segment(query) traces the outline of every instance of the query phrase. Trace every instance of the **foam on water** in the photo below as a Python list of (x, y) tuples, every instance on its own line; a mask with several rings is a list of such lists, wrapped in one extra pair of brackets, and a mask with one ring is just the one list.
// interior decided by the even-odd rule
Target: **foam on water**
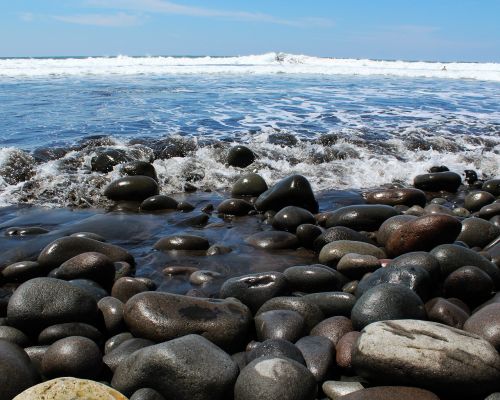
[(347, 59), (325, 58), (279, 53), (265, 53), (267, 54), (233, 57), (129, 57), (125, 56), (111, 57), (65, 58), (42, 58), (28, 59), (22, 58), (0, 59), (0, 77), (21, 77), (74, 76), (97, 75), (129, 75), (152, 74), (162, 75), (175, 74), (313, 74), (336, 75), (357, 75), (368, 76), (375, 75), (459, 79), (473, 79), (500, 82), (500, 63), (474, 63), (454, 62), (446, 63), (415, 61), (387, 61), (363, 59)]

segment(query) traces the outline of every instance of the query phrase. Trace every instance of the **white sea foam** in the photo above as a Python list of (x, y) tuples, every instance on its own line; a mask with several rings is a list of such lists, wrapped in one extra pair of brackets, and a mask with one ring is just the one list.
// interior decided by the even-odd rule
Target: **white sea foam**
[(30, 59), (22, 58), (0, 59), (0, 77), (33, 77), (103, 75), (172, 74), (317, 74), (336, 75), (358, 75), (367, 76), (374, 75), (408, 77), (444, 78), (455, 79), (471, 79), (500, 82), (500, 63), (475, 63), (453, 62), (446, 63), (434, 62), (383, 61), (364, 59), (348, 59), (326, 58), (278, 53), (265, 53), (267, 54), (233, 57), (130, 57), (126, 56), (77, 58), (40, 58)]

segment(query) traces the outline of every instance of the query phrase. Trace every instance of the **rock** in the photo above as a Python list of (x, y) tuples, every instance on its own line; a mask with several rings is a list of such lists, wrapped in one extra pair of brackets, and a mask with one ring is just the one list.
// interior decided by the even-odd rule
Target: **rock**
[(258, 196), (262, 193), (269, 189), (264, 179), (259, 175), (255, 173), (249, 173), (243, 175), (233, 184), (231, 194), (234, 196)]
[(111, 382), (113, 387), (128, 395), (141, 388), (147, 387), (154, 389), (167, 399), (186, 400), (221, 400), (227, 398), (230, 394), (238, 374), (238, 368), (230, 356), (215, 345), (199, 335), (188, 335), (173, 340), (144, 348), (135, 352), (130, 356), (118, 367)]
[(351, 294), (340, 291), (333, 291), (331, 292), (320, 292), (308, 294), (302, 297), (306, 300), (318, 306), (326, 317), (339, 316), (345, 316), (349, 317), (352, 309), (357, 299)]
[(489, 275), (478, 267), (470, 266), (465, 266), (459, 268), (451, 273), (444, 281), (443, 286), (444, 292), (447, 297), (453, 297), (458, 298), (470, 306), (474, 307), (482, 303), (492, 297), (495, 284)]
[(456, 192), (458, 188), (461, 184), (461, 179), (460, 175), (449, 171), (444, 172), (438, 172), (420, 175), (419, 175), (414, 178), (414, 186), (419, 189), (426, 191), (434, 192), (443, 191), (452, 192)]
[(98, 301), (97, 305), (102, 314), (105, 326), (107, 333), (111, 334), (115, 334), (125, 330), (125, 325), (123, 317), (123, 313), (124, 303), (117, 298), (109, 296), (107, 296)]
[(75, 322), (67, 323), (52, 325), (44, 329), (38, 336), (38, 343), (42, 345), (50, 345), (59, 340), (65, 338), (72, 336), (79, 336), (87, 338), (97, 343), (102, 341), (103, 337), (100, 331), (93, 326), (88, 324)]
[(0, 168), (0, 176), (8, 185), (15, 185), (21, 182), (28, 181), (35, 173), (34, 169), (35, 165), (35, 161), (31, 155), (19, 149), (7, 150), (6, 148), (6, 152), (2, 154), (2, 162)]
[(314, 224), (302, 224), (297, 227), (295, 233), (301, 246), (307, 248), (313, 248), (315, 240), (322, 234), (322, 229)]
[(358, 382), (331, 381), (325, 381), (322, 386), (323, 392), (327, 395), (329, 399), (335, 400), (340, 398), (351, 393), (360, 391), (365, 388)]
[(116, 149), (106, 149), (96, 156), (92, 157), (91, 162), (91, 167), (92, 171), (96, 171), (106, 173), (112, 171), (114, 166), (124, 162), (131, 161), (124, 150)]
[(217, 211), (221, 214), (239, 216), (243, 216), (248, 215), (249, 212), (254, 209), (253, 205), (246, 201), (241, 199), (226, 199), (217, 207)]
[(255, 161), (255, 155), (252, 150), (245, 146), (238, 145), (231, 148), (228, 154), (227, 163), (231, 166), (237, 167), (244, 168), (251, 164)]
[(174, 199), (168, 196), (162, 195), (155, 195), (150, 197), (149, 197), (142, 201), (140, 208), (143, 211), (148, 211), (169, 210), (175, 210), (178, 206), (178, 202)]
[(83, 290), (92, 296), (95, 300), (97, 302), (104, 297), (108, 296), (110, 294), (106, 290), (102, 288), (99, 284), (92, 280), (86, 279), (74, 279), (67, 282)]
[(176, 250), (207, 250), (210, 246), (208, 240), (202, 237), (194, 235), (173, 235), (171, 236), (163, 237), (154, 244), (154, 249), (159, 250), (165, 251)]
[(401, 255), (391, 260), (389, 265), (392, 267), (403, 269), (410, 267), (420, 267), (426, 270), (429, 274), (433, 282), (438, 282), (441, 274), (440, 270), (440, 266), (438, 260), (432, 255), (427, 252), (420, 251), (418, 252), (412, 252)]
[(123, 303), (127, 302), (130, 298), (139, 293), (150, 291), (150, 289), (146, 283), (136, 278), (130, 277), (123, 277), (118, 279), (115, 283), (112, 288), (111, 295)]
[(495, 196), (500, 196), (500, 179), (492, 179), (485, 181), (482, 186), (482, 190), (490, 193)]
[(290, 310), (298, 312), (304, 319), (306, 325), (306, 329), (310, 330), (321, 321), (325, 318), (320, 308), (315, 304), (305, 299), (306, 298), (287, 296), (280, 296), (278, 297), (274, 297), (267, 301), (260, 307), (255, 316), (258, 316), (266, 311), (275, 310)]
[(103, 254), (109, 258), (112, 262), (125, 261), (132, 265), (135, 265), (134, 258), (127, 251), (120, 247), (114, 245), (83, 237), (63, 237), (52, 242), (43, 249), (38, 257), (38, 263), (43, 267), (55, 268), (73, 257), (86, 252), (95, 252)]
[(500, 348), (500, 303), (492, 303), (477, 311), (464, 322), (463, 329), (468, 332), (480, 336), (486, 340), (498, 351)]
[(264, 231), (262, 232), (255, 233), (245, 239), (245, 242), (255, 247), (270, 250), (293, 249), (297, 248), (299, 244), (297, 237), (293, 234), (288, 232), (280, 231)]
[(255, 317), (255, 327), (258, 340), (263, 341), (269, 339), (283, 339), (292, 342), (294, 342), (301, 337), (305, 329), (305, 322), (303, 316), (296, 312), (289, 310), (273, 310), (264, 312)]
[(310, 335), (315, 336), (319, 336), (324, 337), (330, 340), (334, 347), (336, 346), (341, 337), (345, 335), (345, 334), (354, 330), (350, 319), (343, 316), (335, 316), (326, 319), (322, 321), (318, 324), (311, 330)]
[[(500, 375), (500, 356), (488, 342), (478, 336), (434, 322), (411, 320), (398, 320), (373, 323), (364, 329), (353, 351), (353, 367), (358, 374), (373, 382), (396, 384), (411, 384), (452, 395), (469, 396), (490, 393), (497, 388)], [(386, 350), (390, 342), (390, 353)]]
[(360, 297), (353, 308), (351, 315), (352, 324), (355, 330), (361, 330), (366, 326), (374, 322), (387, 320), (410, 319), (425, 319), (426, 315), (424, 305), (418, 295), (406, 286), (398, 284), (387, 283), (383, 283), (368, 290)]
[(383, 250), (375, 246), (368, 243), (346, 240), (340, 240), (326, 244), (321, 250), (319, 254), (319, 262), (329, 266), (335, 267), (343, 256), (350, 253), (354, 253), (362, 255), (370, 255), (380, 259), (386, 257)]
[(315, 198), (310, 184), (306, 178), (300, 175), (292, 175), (278, 182), (271, 188), (262, 193), (255, 202), (255, 208), (259, 211), (264, 211), (271, 210), (278, 211), (287, 206), (295, 206), (303, 208), (313, 213), (318, 212), (318, 204)]
[(26, 236), (44, 234), (49, 232), (48, 230), (40, 227), (13, 227), (9, 228), (5, 231), (5, 235), (8, 236)]
[(234, 400), (254, 400), (269, 399), (292, 400), (314, 400), (317, 390), (316, 382), (314, 377), (305, 366), (293, 360), (273, 357), (263, 357), (253, 361), (242, 370), (236, 382), (234, 390)]
[(35, 332), (51, 325), (67, 322), (95, 322), (97, 315), (97, 304), (93, 297), (83, 290), (65, 281), (51, 278), (34, 278), (20, 285), (11, 297), (8, 305), (7, 314), (9, 324), (24, 331)]
[(400, 188), (396, 189), (386, 189), (369, 192), (366, 196), (367, 203), (372, 204), (380, 204), (392, 206), (399, 205), (405, 205), (409, 207), (417, 205), (424, 207), (426, 203), (426, 197), (424, 192), (418, 189), (410, 188)]
[(385, 246), (386, 251), (388, 255), (394, 257), (403, 254), (416, 251), (428, 251), (437, 246), (442, 244), (451, 243), (456, 239), (460, 232), (462, 227), (460, 221), (454, 217), (441, 214), (426, 215), (407, 222), (391, 233), (387, 239)]
[(349, 370), (352, 368), (352, 351), (361, 333), (357, 331), (350, 331), (345, 334), (341, 337), (337, 343), (336, 348), (336, 362), (339, 367)]
[(94, 379), (98, 377), (102, 368), (102, 356), (98, 347), (93, 341), (87, 338), (78, 336), (71, 336), (57, 341), (50, 346), (45, 353), (42, 360), (42, 369), (43, 375), (49, 378), (68, 376), (72, 376), (78, 378), (83, 378)]
[(303, 365), (306, 365), (305, 361), (300, 350), (292, 343), (283, 339), (269, 339), (261, 343), (259, 343), (247, 353), (247, 363), (251, 363), (253, 360), (264, 357), (273, 357), (293, 360)]
[(337, 226), (328, 229), (317, 237), (315, 241), (313, 246), (316, 251), (320, 251), (323, 246), (331, 242), (342, 240), (356, 241), (359, 242), (372, 243), (366, 236), (352, 229), (341, 226)]
[(376, 234), (377, 243), (382, 246), (386, 246), (385, 245), (389, 237), (393, 232), (398, 230), (401, 226), (408, 222), (417, 218), (416, 216), (412, 215), (396, 215), (396, 216), (389, 218), (382, 223), (378, 230)]
[(220, 297), (225, 298), (232, 297), (236, 298), (249, 307), (252, 312), (256, 312), (266, 301), (274, 297), (285, 294), (288, 290), (288, 284), (284, 275), (280, 272), (263, 272), (230, 278), (224, 282), (220, 290)]
[(454, 211), (448, 207), (438, 204), (428, 204), (424, 209), (425, 214), (439, 214), (454, 215)]
[(370, 255), (362, 255), (354, 253), (347, 253), (339, 260), (336, 269), (341, 273), (348, 278), (353, 279), (360, 279), (367, 273), (373, 272), (380, 268), (381, 266), (379, 259), (377, 257)]
[(443, 324), (454, 328), (461, 329), (468, 318), (469, 314), (457, 305), (443, 298), (438, 297), (428, 301), (425, 305), (427, 315), (429, 320)]
[(328, 214), (325, 226), (328, 228), (336, 226), (342, 226), (350, 228), (357, 231), (374, 231), (378, 230), (382, 223), (388, 219), (398, 214), (396, 210), (393, 207), (384, 205), (366, 205), (353, 205), (342, 207)]
[(9, 400), (31, 386), (37, 384), (40, 380), (39, 375), (32, 364), (28, 355), (24, 352), (22, 348), (15, 344), (5, 340), (0, 340), (0, 386), (1, 390), (0, 395), (0, 400)]
[(345, 395), (338, 399), (345, 400), (439, 400), (438, 396), (431, 392), (420, 388), (396, 386), (380, 386), (360, 390)]
[(492, 224), (492, 223), (481, 218), (467, 218), (462, 221), (462, 226), (461, 231), (456, 240), (464, 242), (470, 247), (478, 247), (483, 248), (497, 237), (500, 235), (500, 228)]
[(15, 344), (21, 347), (26, 347), (30, 345), (30, 339), (21, 331), (13, 327), (7, 326), (0, 326), (0, 340), (4, 340)]
[(153, 292), (144, 292), (136, 295), (125, 304), (124, 315), (125, 322), (134, 336), (146, 338), (157, 342), (171, 339), (192, 333), (197, 333), (218, 345), (224, 347), (231, 347), (236, 343), (245, 339), (251, 320), (250, 310), (243, 304), (235, 299), (216, 300), (212, 299), (203, 299), (167, 293)]
[(231, 252), (232, 252), (232, 248), (226, 246), (220, 245), (212, 245), (207, 249), (206, 254), (208, 256), (214, 256), (227, 254)]
[(187, 202), (183, 201), (180, 201), (177, 206), (177, 210), (184, 212), (189, 212), (195, 209), (195, 207), (191, 204)]
[(105, 343), (104, 349), (104, 353), (107, 354), (114, 350), (116, 348), (121, 344), (126, 341), (133, 338), (133, 335), (129, 332), (124, 332), (115, 335), (108, 339)]
[(117, 391), (103, 384), (90, 380), (81, 379), (70, 377), (63, 377), (47, 381), (31, 387), (17, 396), (14, 400), (127, 400), (127, 398)]
[(70, 237), (78, 237), (87, 238), (102, 242), (106, 242), (105, 238), (98, 234), (91, 232), (78, 232), (71, 234)]
[(476, 191), (469, 193), (465, 196), (464, 201), (464, 208), (472, 212), (480, 210), (482, 207), (494, 202), (495, 200), (495, 196), (487, 191)]
[(157, 182), (152, 178), (145, 176), (127, 176), (129, 177), (120, 178), (110, 183), (105, 189), (104, 194), (108, 199), (115, 201), (142, 201), (152, 196), (159, 194), (159, 188)]
[(209, 270), (200, 270), (193, 272), (189, 277), (189, 282), (193, 285), (203, 285), (216, 279), (220, 279), (223, 275), (220, 273), (215, 271)]
[(21, 261), (9, 265), (1, 271), (0, 275), (8, 282), (23, 282), (30, 279), (37, 277), (44, 276), (48, 271), (40, 266), (38, 262), (32, 261)]
[(45, 345), (43, 346), (33, 346), (25, 347), (24, 350), (30, 359), (32, 364), (35, 368), (38, 373), (41, 374), (42, 372), (41, 364), (44, 355), (49, 346)]
[(312, 213), (305, 209), (299, 207), (293, 206), (287, 206), (278, 211), (276, 215), (274, 216), (272, 225), (274, 229), (295, 233), (298, 226), (304, 224), (315, 224), (315, 219)]
[(313, 265), (307, 265), (288, 267), (283, 273), (289, 284), (291, 289), (293, 290), (311, 293), (326, 291), (331, 291), (340, 290), (344, 284), (348, 282), (347, 278), (335, 270), (326, 266), (319, 264), (315, 264)]
[(322, 382), (328, 377), (335, 364), (335, 347), (328, 338), (320, 336), (306, 336), (297, 341), (296, 346), (301, 352), (308, 369), (313, 375), (317, 382)]
[(103, 358), (103, 362), (109, 367), (112, 372), (115, 372), (119, 365), (125, 361), (130, 355), (136, 351), (149, 346), (155, 345), (155, 342), (146, 339), (136, 338), (131, 338), (126, 340), (120, 344), (115, 348), (107, 353)]
[(165, 398), (155, 390), (150, 388), (144, 388), (137, 390), (130, 398), (130, 400), (165, 400)]
[(500, 214), (500, 205), (499, 201), (494, 203), (490, 204), (483, 207), (477, 212), (477, 216), (481, 218), (487, 219), (491, 219), (496, 216)]
[(54, 270), (52, 276), (56, 278), (65, 280), (80, 279), (89, 279), (94, 281), (107, 288), (111, 288), (115, 275), (115, 268), (113, 262), (106, 256), (100, 253), (94, 252), (86, 252), (75, 256), (64, 262), (58, 268)]
[(123, 165), (121, 168), (121, 173), (130, 176), (146, 176), (158, 181), (157, 175), (154, 166), (150, 163), (143, 161), (133, 161)]

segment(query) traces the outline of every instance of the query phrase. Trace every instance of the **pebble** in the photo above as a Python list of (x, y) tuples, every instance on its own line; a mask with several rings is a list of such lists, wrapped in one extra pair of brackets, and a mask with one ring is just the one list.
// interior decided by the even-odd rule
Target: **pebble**
[(500, 349), (500, 303), (494, 303), (486, 306), (477, 311), (464, 322), (463, 329), (466, 331), (479, 336), (487, 340), (498, 352)]
[(177, 209), (178, 203), (176, 200), (168, 196), (162, 195), (156, 195), (149, 197), (142, 201), (139, 208), (143, 211), (148, 211), (169, 210), (173, 210)]
[(443, 288), (444, 294), (448, 297), (454, 297), (463, 301), (469, 306), (474, 307), (482, 303), (492, 297), (494, 288), (494, 283), (489, 275), (478, 267), (470, 266), (465, 266), (459, 268), (451, 273), (443, 282)]
[(148, 198), (159, 194), (159, 187), (157, 182), (152, 178), (145, 176), (127, 176), (111, 182), (105, 189), (104, 194), (108, 199), (115, 201), (137, 201), (141, 202)]
[(7, 229), (6, 228), (5, 235), (8, 236), (22, 236), (37, 235), (44, 234), (49, 232), (49, 230), (39, 227), (11, 227)]
[(104, 353), (107, 354), (117, 347), (122, 343), (129, 339), (133, 338), (133, 335), (129, 332), (124, 332), (115, 335), (111, 337), (105, 342), (104, 349)]
[(174, 250), (207, 250), (210, 246), (208, 240), (202, 237), (194, 235), (173, 235), (171, 236), (163, 237), (154, 244), (153, 248), (157, 250), (167, 251)]
[(303, 296), (305, 300), (317, 305), (321, 310), (325, 317), (338, 316), (345, 316), (349, 317), (352, 309), (356, 301), (356, 297), (352, 294), (341, 291), (331, 291), (327, 292), (320, 292), (307, 294)]
[(363, 255), (355, 253), (347, 253), (339, 260), (336, 269), (345, 276), (350, 279), (360, 279), (367, 273), (373, 272), (380, 268), (381, 266), (379, 259), (377, 257), (370, 255)]
[(430, 300), (425, 304), (426, 312), (429, 320), (432, 321), (441, 323), (458, 329), (462, 329), (465, 322), (469, 317), (469, 314), (462, 308), (444, 298), (439, 297)]
[(38, 344), (43, 345), (50, 345), (61, 339), (72, 336), (79, 336), (88, 338), (97, 343), (101, 343), (103, 336), (99, 330), (93, 326), (89, 324), (74, 322), (60, 324), (52, 325), (44, 329), (38, 336)]
[(274, 229), (286, 231), (290, 232), (295, 233), (298, 226), (304, 224), (315, 224), (315, 219), (313, 214), (307, 210), (303, 208), (294, 206), (288, 206), (283, 208), (277, 212), (273, 219), (272, 225)]
[(315, 240), (313, 246), (316, 251), (320, 251), (323, 246), (331, 242), (342, 240), (346, 240), (370, 243), (370, 240), (364, 235), (350, 228), (345, 227), (341, 226), (338, 226), (329, 228), (319, 235)]
[(150, 388), (144, 388), (137, 390), (130, 398), (130, 400), (165, 400), (165, 398), (159, 393), (155, 390)]
[(231, 166), (237, 167), (244, 168), (251, 164), (255, 161), (255, 155), (252, 150), (245, 146), (239, 145), (232, 147), (229, 151), (227, 158), (227, 163)]
[(500, 227), (495, 226), (494, 224), (481, 218), (473, 218), (467, 218), (462, 221), (462, 228), (457, 240), (466, 243), (470, 247), (478, 247), (483, 248), (500, 235)]
[(289, 310), (271, 310), (257, 315), (254, 319), (256, 332), (258, 340), (263, 341), (269, 339), (282, 339), (294, 342), (301, 338), (305, 330), (305, 321), (301, 314), (295, 311)]
[(117, 369), (119, 365), (123, 362), (134, 352), (143, 348), (150, 346), (155, 345), (155, 342), (146, 339), (138, 338), (131, 338), (124, 341), (110, 351), (103, 357), (103, 361), (109, 368), (113, 373)]
[(417, 218), (416, 216), (412, 215), (396, 215), (384, 221), (379, 228), (376, 234), (377, 243), (382, 246), (386, 246), (385, 245), (389, 237), (393, 232), (397, 230), (403, 225), (408, 222)]
[(375, 387), (364, 389), (347, 394), (339, 399), (344, 400), (439, 400), (439, 397), (430, 391), (419, 388), (412, 387), (392, 386), (382, 386), (378, 387)]
[(322, 386), (323, 392), (327, 395), (329, 399), (334, 400), (340, 399), (341, 397), (360, 390), (365, 389), (361, 383), (357, 382), (330, 381), (325, 381)]
[(0, 383), (2, 399), (11, 399), (26, 389), (36, 384), (40, 381), (40, 377), (27, 354), (17, 345), (8, 341), (0, 339), (0, 354), (1, 358), (0, 367)]
[(342, 316), (335, 316), (326, 319), (322, 321), (318, 324), (310, 331), (310, 335), (315, 336), (319, 336), (324, 337), (330, 340), (335, 347), (342, 336), (343, 337), (345, 334), (354, 330), (351, 320), (349, 318)]
[(348, 206), (342, 207), (328, 214), (325, 226), (328, 228), (336, 226), (342, 226), (350, 228), (357, 231), (374, 231), (378, 230), (382, 223), (388, 219), (398, 214), (397, 212), (393, 207), (385, 205), (352, 205)]
[(243, 175), (233, 184), (231, 192), (232, 196), (258, 196), (262, 193), (269, 189), (264, 179), (259, 175), (255, 173), (249, 173)]
[(346, 370), (352, 370), (352, 351), (360, 335), (360, 331), (350, 331), (343, 335), (338, 341), (336, 345), (336, 362), (338, 366)]
[(29, 338), (20, 330), (10, 326), (0, 326), (0, 340), (4, 340), (15, 344), (23, 348), (29, 346), (31, 342)]
[(121, 166), (120, 172), (124, 174), (131, 176), (147, 176), (157, 181), (158, 181), (157, 175), (154, 167), (151, 163), (143, 161), (132, 161)]
[(265, 231), (261, 232), (255, 233), (246, 238), (245, 242), (255, 247), (270, 250), (294, 249), (298, 247), (299, 243), (296, 235), (288, 232), (280, 231)]
[(247, 201), (240, 199), (227, 199), (222, 201), (217, 208), (218, 213), (226, 215), (243, 216), (248, 215), (249, 211), (254, 210), (254, 206)]
[(305, 336), (296, 342), (296, 346), (301, 352), (308, 369), (313, 375), (318, 383), (323, 381), (329, 377), (332, 373), (335, 365), (335, 347), (328, 338), (320, 336)]
[(456, 192), (461, 184), (461, 177), (456, 173), (448, 171), (443, 172), (436, 172), (427, 174), (417, 175), (414, 179), (414, 185), (415, 187), (424, 191), (437, 192), (439, 191)]
[(249, 351), (248, 351), (246, 356), (247, 360), (247, 364), (252, 362), (254, 360), (263, 357), (272, 357), (290, 359), (306, 366), (306, 363), (300, 350), (292, 343), (283, 339), (268, 339), (263, 342), (259, 343)]
[(366, 196), (367, 203), (372, 204), (380, 204), (392, 206), (399, 205), (405, 205), (410, 207), (414, 205), (418, 205), (424, 207), (426, 203), (426, 197), (424, 192), (418, 189), (410, 188), (402, 188), (400, 189), (386, 189), (369, 192)]
[(362, 255), (370, 255), (375, 257), (378, 259), (385, 258), (386, 256), (383, 250), (371, 244), (348, 240), (339, 240), (337, 241), (326, 244), (321, 250), (318, 258), (320, 263), (333, 267), (336, 267), (341, 258), (350, 253), (354, 253)]
[(301, 246), (307, 248), (313, 248), (315, 240), (323, 233), (322, 229), (316, 225), (312, 224), (305, 223), (297, 226), (295, 233), (298, 239)]
[(389, 265), (396, 268), (420, 267), (426, 270), (434, 283), (436, 283), (439, 281), (441, 273), (440, 269), (440, 265), (438, 261), (434, 256), (427, 252), (421, 251), (416, 252), (410, 252), (399, 256), (395, 258), (390, 261)]
[(8, 282), (25, 282), (25, 281), (36, 277), (40, 277), (46, 275), (47, 269), (40, 266), (38, 262), (34, 261), (21, 261), (9, 265), (2, 270), (0, 275)]
[(482, 190), (486, 191), (490, 193), (495, 196), (500, 196), (500, 179), (491, 179), (486, 181), (485, 181), (482, 186)]
[(293, 290), (311, 293), (326, 291), (333, 291), (340, 290), (344, 284), (349, 280), (336, 270), (320, 264), (315, 264), (313, 265), (307, 265), (288, 267), (283, 273), (288, 282), (291, 289)]
[(480, 210), (482, 207), (494, 202), (495, 200), (495, 196), (487, 191), (474, 191), (467, 194), (464, 199), (464, 208), (472, 212)]
[(120, 332), (125, 330), (125, 325), (123, 317), (123, 313), (124, 303), (118, 299), (111, 296), (107, 296), (98, 301), (97, 305), (102, 315), (104, 323), (105, 328), (107, 333), (112, 335)]

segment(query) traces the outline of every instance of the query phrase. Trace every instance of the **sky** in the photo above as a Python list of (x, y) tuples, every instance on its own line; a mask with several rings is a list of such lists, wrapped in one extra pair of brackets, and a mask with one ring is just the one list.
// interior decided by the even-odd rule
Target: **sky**
[(500, 62), (500, 0), (249, 0), (3, 0), (0, 9), (0, 57), (154, 55), (239, 55), (260, 54), (273, 51), (326, 57), (445, 61)]

